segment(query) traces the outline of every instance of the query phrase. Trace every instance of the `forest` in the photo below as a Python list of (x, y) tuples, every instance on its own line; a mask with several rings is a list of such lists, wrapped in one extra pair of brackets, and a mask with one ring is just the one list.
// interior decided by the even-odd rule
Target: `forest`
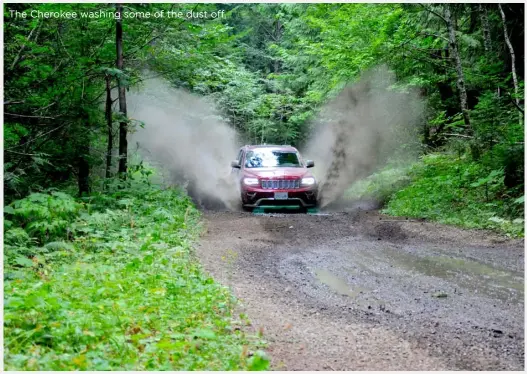
[(197, 208), (182, 186), (167, 188), (156, 178), (160, 173), (153, 165), (132, 155), (131, 135), (138, 130), (148, 131), (149, 121), (128, 116), (127, 95), (154, 76), (177, 89), (213, 102), (223, 121), (240, 136), (240, 144), (277, 143), (306, 148), (320, 109), (369, 70), (385, 65), (397, 79), (390, 89), (399, 92), (416, 92), (425, 105), (408, 157), (389, 160), (349, 186), (343, 197), (350, 200), (376, 199), (386, 215), (420, 218), (472, 229), (489, 229), (507, 237), (524, 237), (524, 5), (499, 3), (399, 4), (201, 4), (11, 3), (4, 6), (4, 361), (8, 370), (260, 370), (269, 368), (262, 336), (232, 327), (247, 322), (233, 317), (234, 301), (229, 291), (205, 274), (193, 257), (192, 246), (202, 229)]

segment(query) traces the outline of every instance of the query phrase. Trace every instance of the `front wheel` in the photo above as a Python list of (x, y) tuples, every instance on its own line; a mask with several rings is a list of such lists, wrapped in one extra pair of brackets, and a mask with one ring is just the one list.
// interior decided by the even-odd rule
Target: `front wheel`
[(249, 207), (242, 205), (242, 210), (245, 212), (252, 212), (253, 210), (253, 208), (251, 207)]

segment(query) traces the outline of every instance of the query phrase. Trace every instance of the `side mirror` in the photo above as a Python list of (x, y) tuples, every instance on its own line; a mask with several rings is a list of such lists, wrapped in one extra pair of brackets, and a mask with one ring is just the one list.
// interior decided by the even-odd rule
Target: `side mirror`
[(233, 160), (235, 161), (231, 161), (231, 167), (234, 168), (239, 168), (237, 169), (241, 168), (241, 167), (238, 160)]
[(306, 168), (311, 168), (315, 166), (314, 161), (310, 160), (306, 160)]

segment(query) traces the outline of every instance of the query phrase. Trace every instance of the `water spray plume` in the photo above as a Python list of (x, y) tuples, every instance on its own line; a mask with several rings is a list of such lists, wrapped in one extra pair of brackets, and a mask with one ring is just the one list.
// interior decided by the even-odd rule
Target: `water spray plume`
[(337, 201), (352, 183), (371, 174), (386, 162), (402, 144), (416, 144), (416, 129), (422, 115), (423, 104), (416, 92), (403, 92), (392, 89), (395, 82), (394, 74), (385, 67), (379, 67), (366, 73), (355, 83), (347, 86), (323, 108), (315, 123), (314, 129), (304, 153), (311, 159), (316, 160), (315, 174), (318, 176), (320, 185), (319, 195), (321, 208)]
[[(403, 92), (392, 89), (395, 82), (394, 74), (384, 67), (379, 67), (363, 75), (357, 82), (346, 87), (321, 110), (304, 153), (304, 158), (314, 159), (316, 163), (314, 172), (319, 180), (320, 206), (325, 207), (337, 201), (352, 183), (371, 174), (386, 162), (402, 144), (416, 144), (416, 129), (422, 114), (423, 104), (416, 92)], [(132, 135), (131, 144), (139, 144), (140, 151), (146, 159), (153, 161), (170, 175), (170, 183), (188, 184), (188, 191), (191, 196), (209, 206), (227, 208), (235, 211), (240, 205), (240, 192), (236, 180), (230, 176), (230, 162), (235, 156), (240, 145), (239, 137), (214, 108), (213, 103), (182, 90), (173, 88), (165, 81), (158, 79), (150, 79), (142, 86), (131, 92), (128, 99), (130, 116), (143, 122), (147, 125)]]
[(217, 207), (236, 209), (239, 202), (239, 190), (234, 180), (230, 178), (230, 162), (236, 154), (238, 147), (237, 135), (215, 110), (213, 104), (205, 99), (191, 94), (183, 90), (173, 88), (165, 81), (158, 79), (148, 79), (144, 85), (131, 92), (128, 98), (130, 117), (145, 122), (145, 126), (133, 134), (131, 144), (139, 144), (139, 149), (145, 158), (154, 162), (169, 174), (171, 183), (183, 184), (187, 181), (189, 194), (197, 200)]

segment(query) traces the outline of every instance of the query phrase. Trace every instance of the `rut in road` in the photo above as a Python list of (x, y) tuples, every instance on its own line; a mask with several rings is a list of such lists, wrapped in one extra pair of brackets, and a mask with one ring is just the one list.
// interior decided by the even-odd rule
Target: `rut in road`
[(509, 241), (490, 233), (464, 230), (425, 222), (381, 216), (376, 211), (351, 210), (353, 211), (315, 215), (291, 214), (253, 215), (249, 213), (223, 212), (204, 212), (207, 231), (196, 251), (206, 270), (222, 283), (230, 286), (241, 301), (243, 312), (251, 318), (253, 331), (263, 329), (274, 369), (294, 370), (521, 370), (524, 366), (524, 253), (522, 240)]

